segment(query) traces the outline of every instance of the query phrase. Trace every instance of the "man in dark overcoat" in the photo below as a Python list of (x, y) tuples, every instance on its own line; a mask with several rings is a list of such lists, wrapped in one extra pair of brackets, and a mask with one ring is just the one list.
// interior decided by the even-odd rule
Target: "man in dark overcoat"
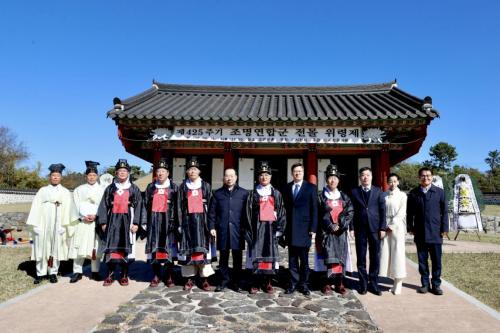
[[(353, 223), (354, 227), (357, 262), (357, 266), (359, 277), (359, 294), (366, 294), (368, 286), (368, 281), (370, 282), (371, 292), (380, 297), (381, 293), (378, 284), (380, 245), (380, 241), (385, 235), (385, 231), (387, 227), (386, 219), (385, 196), (381, 189), (372, 185), (372, 170), (368, 167), (364, 167), (359, 170), (359, 178), (361, 185), (353, 189), (351, 198), (354, 208), (354, 219)], [(368, 246), (370, 264), (369, 271), (369, 281), (366, 267), (366, 253)]]
[(305, 296), (310, 295), (310, 291), (308, 287), (309, 265), (308, 259), (311, 242), (311, 238), (315, 236), (317, 227), (318, 213), (318, 199), (316, 186), (304, 180), (304, 166), (300, 163), (294, 163), (291, 168), (291, 173), (293, 178), (292, 182), (288, 183), (283, 191), (283, 196), (287, 220), (285, 232), (285, 241), (288, 247), (290, 279), (290, 285), (285, 293), (289, 294), (293, 293), (296, 289), (300, 290)]
[[(244, 248), (244, 239), (241, 230), (241, 219), (246, 218), (246, 202), (248, 195), (248, 191), (238, 186), (236, 170), (232, 168), (228, 168), (224, 171), (223, 186), (215, 191), (210, 203), (209, 214), (209, 226), (211, 235), (216, 237), (216, 242), (220, 255), (219, 269), (222, 276), (222, 280), (215, 290), (217, 292), (223, 291), (231, 281), (232, 289), (240, 291), (239, 280), (241, 275), (242, 263), (242, 251)], [(232, 251), (233, 267), (233, 276), (230, 280), (229, 268), (228, 264), (230, 251)]]
[(409, 192), (407, 204), (407, 230), (414, 235), (414, 241), (416, 245), (422, 286), (417, 291), (420, 293), (427, 293), (430, 288), (428, 258), (430, 254), (432, 265), (432, 281), (431, 292), (437, 295), (442, 295), (444, 291), (440, 288), (441, 280), (441, 261), (443, 236), (447, 236), (449, 230), (448, 219), (448, 209), (444, 191), (440, 188), (432, 184), (432, 178), (433, 174), (431, 169), (424, 167), (419, 170), (420, 185)]

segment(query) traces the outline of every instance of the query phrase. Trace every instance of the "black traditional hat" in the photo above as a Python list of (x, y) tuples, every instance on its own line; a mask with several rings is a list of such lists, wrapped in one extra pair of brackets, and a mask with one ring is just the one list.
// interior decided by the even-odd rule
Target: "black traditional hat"
[(129, 171), (131, 170), (131, 168), (126, 159), (119, 159), (115, 166), (115, 170), (117, 170), (121, 168), (125, 168), (126, 169)]
[(59, 163), (55, 164), (51, 164), (48, 168), (51, 174), (55, 172), (62, 174), (62, 173), (65, 168), (65, 166), (63, 164)]
[(261, 162), (257, 171), (258, 176), (259, 175), (263, 173), (268, 173), (266, 174), (272, 175), (272, 170), (267, 161), (261, 161)]
[(162, 168), (164, 169), (169, 170), (168, 163), (166, 159), (164, 158), (160, 158), (160, 159), (156, 165), (156, 169)]
[(86, 169), (85, 174), (87, 175), (90, 173), (94, 173), (98, 174), (98, 170), (97, 166), (101, 164), (99, 162), (89, 161), (85, 161), (86, 167)]
[(339, 179), (342, 174), (338, 172), (337, 167), (336, 165), (330, 164), (329, 164), (326, 169), (325, 174), (325, 178), (327, 178), (331, 176), (335, 176)]
[(200, 169), (200, 165), (196, 156), (191, 156), (188, 160), (186, 164), (186, 170), (187, 170), (192, 167), (196, 167), (196, 168)]

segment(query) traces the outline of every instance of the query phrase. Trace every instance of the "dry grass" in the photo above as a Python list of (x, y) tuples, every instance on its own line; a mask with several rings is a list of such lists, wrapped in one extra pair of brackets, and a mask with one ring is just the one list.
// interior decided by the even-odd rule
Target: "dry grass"
[(493, 216), (500, 216), (500, 205), (485, 205), (485, 208), (483, 212), (482, 211), (482, 215)]
[[(500, 253), (449, 253), (443, 254), (442, 261), (442, 278), (448, 281), (461, 290), (473, 296), (482, 302), (499, 311), (500, 311)], [(415, 262), (418, 262), (417, 255), (411, 253), (406, 255)]]
[(1, 204), (0, 207), (0, 213), (20, 212), (24, 212), (28, 213), (29, 212), (31, 207), (31, 203), (15, 203), (11, 204)]
[[(21, 294), (35, 287), (33, 283), (33, 278), (27, 274), (27, 272), (18, 268), (26, 269), (33, 265), (29, 263), (31, 251), (31, 247), (27, 246), (21, 246), (17, 247), (0, 247), (0, 290), (3, 290), (0, 294), (0, 303)], [(45, 279), (42, 283), (46, 283)]]
[[(470, 231), (466, 232), (464, 231), (460, 231), (457, 241), (469, 241), (485, 243), (489, 243), (496, 244), (500, 245), (500, 234), (496, 234), (490, 233), (486, 234), (481, 232), (479, 234), (479, 239), (476, 233), (477, 232)], [(449, 234), (450, 239), (453, 241), (456, 235), (456, 232), (453, 232)]]

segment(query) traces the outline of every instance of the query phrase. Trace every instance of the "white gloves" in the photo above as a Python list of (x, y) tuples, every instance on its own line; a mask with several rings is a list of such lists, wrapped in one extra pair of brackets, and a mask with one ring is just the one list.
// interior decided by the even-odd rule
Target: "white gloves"
[(41, 228), (38, 227), (34, 227), (33, 230), (34, 233), (38, 235), (42, 232)]
[(283, 233), (279, 231), (276, 232), (276, 237), (279, 237), (283, 235)]
[(60, 228), (59, 227), (58, 232), (60, 235), (64, 234), (66, 230), (64, 229), (66, 228)]

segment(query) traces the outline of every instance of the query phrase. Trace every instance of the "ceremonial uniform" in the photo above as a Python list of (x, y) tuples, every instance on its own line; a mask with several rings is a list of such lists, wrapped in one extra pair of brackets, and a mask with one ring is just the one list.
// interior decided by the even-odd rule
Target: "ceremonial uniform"
[[(70, 192), (66, 188), (59, 184), (55, 185), (51, 184), (43, 187), (38, 191), (34, 198), (26, 224), (31, 232), (33, 240), (31, 259), (36, 261), (36, 266), (37, 276), (34, 281), (35, 285), (39, 283), (42, 277), (48, 274), (52, 283), (57, 282), (57, 274), (60, 261), (68, 259), (68, 246), (67, 241), (68, 237), (67, 228), (73, 220), (78, 218), (72, 215), (74, 211), (72, 207), (73, 203)], [(65, 167), (61, 164), (54, 164), (49, 167), (51, 178), (54, 173), (61, 174)]]
[[(147, 218), (144, 222), (143, 228), (146, 232), (147, 240), (145, 251), (148, 261), (152, 266), (155, 275), (149, 286), (153, 287), (157, 286), (161, 278), (161, 267), (166, 265), (167, 269), (164, 279), (165, 286), (169, 287), (173, 285), (172, 275), (173, 261), (177, 254), (177, 248), (176, 231), (180, 224), (178, 218), (178, 187), (167, 178), (162, 182), (157, 180), (147, 186), (144, 196), (144, 204), (147, 214)], [(168, 166), (165, 159), (161, 159), (156, 167), (157, 171), (163, 169), (167, 172), (164, 174), (168, 176)]]
[[(245, 238), (248, 244), (247, 259), (247, 268), (251, 269), (254, 275), (253, 285), (250, 290), (251, 293), (257, 293), (258, 276), (267, 276), (267, 281), (263, 290), (272, 294), (274, 290), (271, 284), (271, 276), (275, 275), (279, 266), (278, 238), (282, 237), (286, 224), (286, 218), (283, 200), (281, 193), (275, 189), (269, 183), (265, 185), (260, 184), (253, 190), (249, 193), (246, 206), (247, 217), (244, 232)], [(260, 178), (264, 173), (271, 177), (271, 170), (266, 162), (261, 164), (258, 173)]]
[[(110, 273), (104, 282), (104, 287), (113, 283), (113, 275), (117, 265), (121, 266), (121, 277), (119, 281), (121, 285), (128, 285), (128, 268), (129, 262), (135, 260), (135, 246), (136, 234), (132, 230), (132, 225), (138, 226), (142, 224), (143, 217), (141, 214), (143, 211), (143, 204), (141, 192), (137, 186), (130, 182), (128, 178), (121, 183), (117, 177), (113, 183), (106, 188), (98, 210), (98, 220), (100, 237), (105, 241), (105, 248), (106, 262)], [(125, 159), (120, 159), (115, 167), (118, 175), (120, 169), (126, 169), (129, 173), (130, 167)], [(104, 232), (102, 229), (103, 224), (106, 226)]]
[[(68, 258), (73, 259), (73, 270), (74, 274), (70, 281), (74, 283), (81, 279), (83, 270), (83, 264), (85, 259), (91, 259), (91, 264), (92, 278), (96, 280), (100, 280), (99, 274), (100, 263), (104, 244), (96, 234), (96, 218), (97, 212), (104, 190), (102, 186), (96, 182), (92, 184), (89, 183), (78, 186), (73, 193), (74, 207), (79, 218), (73, 224), (72, 229), (74, 229), (70, 241)], [(94, 174), (96, 181), (98, 172), (97, 168), (98, 162), (86, 161), (86, 175)]]
[(207, 291), (211, 288), (207, 280), (207, 278), (215, 273), (211, 265), (212, 257), (212, 241), (208, 227), (208, 208), (212, 195), (210, 185), (199, 177), (199, 165), (197, 160), (193, 157), (188, 161), (187, 168), (188, 174), (191, 168), (195, 168), (198, 175), (194, 180), (187, 179), (180, 185), (178, 197), (179, 216), (181, 217), (179, 230), (181, 235), (181, 240), (179, 244), (179, 262), (181, 265), (181, 272), (183, 277), (188, 278), (184, 286), (186, 290), (190, 290), (194, 284), (190, 277), (198, 275), (204, 279), (202, 288)]
[[(326, 272), (326, 278), (322, 290), (326, 294), (331, 294), (331, 289), (330, 285), (332, 280), (336, 291), (343, 295), (347, 293), (343, 285), (343, 278), (345, 275), (346, 265), (348, 258), (348, 231), (352, 221), (354, 213), (353, 206), (349, 197), (335, 187), (325, 186), (319, 197), (320, 205), (320, 230), (317, 234), (316, 241), (317, 252), (316, 256), (316, 260), (321, 262), (315, 267), (323, 267)], [(340, 180), (340, 175), (334, 165), (329, 165), (325, 173), (325, 177), (328, 181), (329, 177), (333, 176)]]

